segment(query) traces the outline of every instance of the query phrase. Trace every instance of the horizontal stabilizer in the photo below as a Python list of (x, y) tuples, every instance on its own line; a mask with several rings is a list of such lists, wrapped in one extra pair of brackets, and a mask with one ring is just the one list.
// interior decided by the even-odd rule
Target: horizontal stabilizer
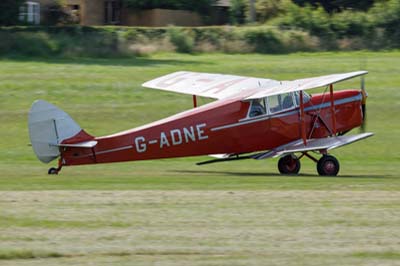
[(98, 142), (96, 141), (87, 141), (83, 142), (70, 144), (55, 144), (52, 146), (64, 147), (68, 147), (85, 148), (92, 148), (96, 146)]
[(302, 139), (300, 139), (295, 141), (278, 147), (270, 151), (256, 154), (251, 157), (257, 159), (264, 159), (276, 157), (298, 152), (314, 151), (325, 150), (329, 150), (353, 143), (354, 142), (373, 136), (373, 133), (363, 133), (361, 134), (345, 136), (340, 136), (323, 138), (315, 139), (308, 139), (305, 146)]

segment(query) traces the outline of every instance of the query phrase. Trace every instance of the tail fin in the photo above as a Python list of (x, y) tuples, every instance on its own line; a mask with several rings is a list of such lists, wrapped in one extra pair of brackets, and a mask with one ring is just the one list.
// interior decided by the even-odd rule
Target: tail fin
[[(30, 110), (28, 119), (30, 140), (34, 151), (38, 159), (44, 163), (48, 163), (60, 156), (60, 150), (59, 146), (63, 146), (62, 142), (77, 136), (83, 132), (79, 125), (66, 113), (52, 104), (42, 100), (36, 100), (33, 104)], [(85, 133), (83, 138), (77, 138), (81, 141), (89, 141), (93, 139), (93, 137)]]

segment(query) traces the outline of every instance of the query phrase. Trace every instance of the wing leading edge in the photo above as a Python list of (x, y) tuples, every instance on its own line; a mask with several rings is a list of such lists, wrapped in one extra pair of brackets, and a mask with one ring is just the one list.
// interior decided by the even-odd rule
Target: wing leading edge
[(346, 80), (359, 76), (364, 75), (368, 73), (367, 71), (357, 71), (355, 72), (343, 73), (339, 74), (335, 74), (311, 78), (292, 80), (294, 81), (283, 81), (278, 85), (274, 87), (266, 88), (263, 90), (255, 93), (247, 97), (246, 100), (257, 99), (269, 96), (285, 93), (312, 89), (326, 86)]
[(367, 74), (367, 71), (359, 71), (329, 75), (290, 81), (279, 81), (268, 79), (241, 76), (218, 74), (203, 73), (183, 71), (178, 71), (149, 81), (142, 84), (143, 87), (193, 95), (217, 99), (223, 99), (242, 94), (243, 100), (249, 100), (263, 98), (269, 96), (290, 92), (305, 90), (322, 87), (359, 76)]
[(274, 80), (268, 79), (240, 76), (233, 75), (215, 74), (183, 71), (179, 71), (148, 81), (141, 85), (144, 87), (193, 95), (217, 99), (221, 99), (230, 97), (244, 91), (251, 90), (261, 90), (266, 87), (278, 86), (279, 82)]

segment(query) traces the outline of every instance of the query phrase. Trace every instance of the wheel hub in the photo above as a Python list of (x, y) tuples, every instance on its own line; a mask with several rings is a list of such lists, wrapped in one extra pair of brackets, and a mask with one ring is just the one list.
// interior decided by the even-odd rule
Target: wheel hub
[(327, 162), (326, 162), (324, 166), (324, 170), (328, 173), (333, 173), (335, 170), (335, 164), (333, 162), (329, 161)]
[(294, 159), (291, 159), (287, 161), (286, 164), (287, 169), (291, 172), (292, 171), (296, 168), (296, 163)]

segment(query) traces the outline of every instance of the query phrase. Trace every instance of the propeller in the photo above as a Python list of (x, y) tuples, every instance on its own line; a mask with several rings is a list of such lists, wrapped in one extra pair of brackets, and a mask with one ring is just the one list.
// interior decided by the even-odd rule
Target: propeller
[(366, 128), (366, 119), (367, 115), (366, 108), (366, 102), (368, 95), (368, 94), (365, 89), (365, 77), (363, 76), (361, 76), (361, 86), (362, 100), (361, 105), (363, 118), (362, 116), (362, 123), (360, 128), (361, 130), (361, 132), (365, 132)]
[[(363, 133), (366, 131), (367, 117), (366, 102), (368, 95), (365, 88), (365, 75), (362, 75), (360, 81), (361, 83), (360, 88), (361, 86), (362, 100), (361, 104), (362, 114), (362, 122), (360, 127), (360, 131)], [(360, 69), (367, 69), (367, 57), (363, 57), (361, 58), (360, 59)]]

